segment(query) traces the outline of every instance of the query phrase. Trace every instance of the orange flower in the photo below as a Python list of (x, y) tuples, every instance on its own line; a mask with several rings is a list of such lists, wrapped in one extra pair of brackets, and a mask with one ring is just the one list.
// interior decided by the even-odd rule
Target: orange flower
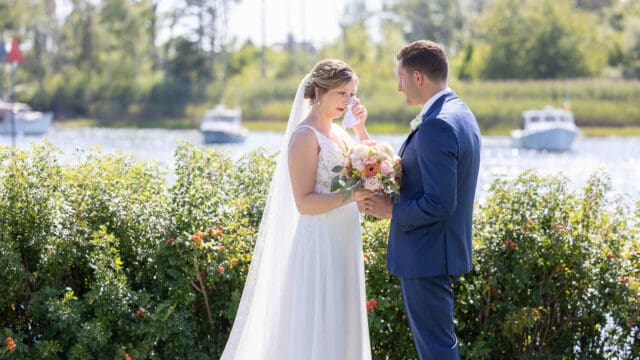
[(509, 240), (504, 240), (504, 242), (503, 242), (506, 247), (514, 248), (516, 247), (516, 243), (515, 242), (507, 241)]
[(166, 239), (166, 243), (167, 245), (171, 245), (175, 239), (172, 237), (170, 237)]
[(200, 232), (197, 233), (192, 235), (191, 238), (195, 243), (197, 248), (201, 249), (205, 246), (203, 246), (203, 241), (202, 236), (203, 238), (204, 233)]
[(377, 301), (374, 299), (366, 301), (366, 305), (367, 311), (373, 311), (376, 307), (377, 305)]
[(380, 171), (380, 165), (379, 163), (374, 161), (375, 162), (370, 162), (364, 163), (365, 167), (365, 176), (368, 177), (376, 176)]
[(607, 258), (611, 260), (615, 259), (615, 256), (612, 254), (610, 252), (607, 256)]
[(621, 284), (626, 284), (630, 282), (630, 281), (629, 277), (624, 277), (624, 278), (620, 280)]
[(12, 338), (10, 336), (6, 338), (6, 343), (7, 349), (11, 352), (13, 352), (16, 348), (16, 346)]
[(368, 261), (369, 259), (369, 254), (368, 252), (364, 252), (363, 255), (365, 261)]
[(131, 356), (127, 353), (125, 353), (125, 355), (124, 359), (127, 360), (132, 360)]
[(217, 269), (219, 273), (224, 273), (225, 269), (225, 268), (221, 266), (220, 265)]
[(221, 245), (218, 247), (218, 251), (220, 252), (224, 252), (225, 251), (225, 247)]
[(145, 318), (147, 317), (147, 315), (145, 311), (143, 309), (139, 308), (136, 312), (137, 315)]

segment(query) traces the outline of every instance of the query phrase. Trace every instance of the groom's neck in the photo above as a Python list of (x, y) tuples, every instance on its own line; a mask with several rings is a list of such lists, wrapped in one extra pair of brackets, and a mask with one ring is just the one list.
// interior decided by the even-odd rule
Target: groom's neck
[(439, 92), (447, 88), (448, 86), (447, 82), (442, 82), (440, 83), (433, 83), (425, 84), (425, 85), (422, 98), (424, 104), (425, 103)]

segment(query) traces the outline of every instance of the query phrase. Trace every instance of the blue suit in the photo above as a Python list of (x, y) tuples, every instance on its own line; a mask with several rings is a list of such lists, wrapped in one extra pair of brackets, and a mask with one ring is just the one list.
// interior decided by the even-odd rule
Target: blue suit
[(453, 324), (453, 296), (450, 285), (459, 276), (470, 271), (472, 267), (472, 213), (480, 161), (481, 139), (480, 131), (474, 115), (452, 90), (438, 98), (423, 116), (423, 120), (419, 128), (410, 134), (400, 150), (402, 161), (402, 176), (399, 195), (395, 196), (388, 244), (387, 263), (389, 272), (400, 277), (404, 300), (416, 346), (421, 359), (459, 359), (459, 354)]

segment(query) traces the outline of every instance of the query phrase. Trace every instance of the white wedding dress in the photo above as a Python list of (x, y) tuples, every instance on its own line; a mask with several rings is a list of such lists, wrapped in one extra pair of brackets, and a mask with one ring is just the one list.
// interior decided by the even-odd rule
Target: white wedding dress
[[(370, 360), (371, 356), (366, 308), (363, 255), (359, 213), (354, 202), (324, 213), (315, 215), (302, 215), (297, 212), (291, 188), (288, 167), (288, 141), (308, 112), (308, 103), (303, 97), (307, 76), (300, 85), (294, 102), (270, 189), (244, 290), (229, 339), (222, 355), (221, 360)], [(315, 133), (320, 148), (318, 159), (315, 192), (329, 193), (331, 180), (336, 174), (331, 171), (333, 167), (342, 163), (342, 146), (310, 127)], [(332, 137), (352, 146), (354, 141), (340, 126), (331, 124)]]
[[(356, 203), (350, 203), (336, 209), (317, 215), (300, 215), (293, 242), (291, 267), (292, 281), (287, 291), (292, 294), (291, 309), (291, 323), (288, 359), (310, 359), (314, 360), (335, 359), (370, 359), (370, 349), (365, 301), (364, 267), (359, 213)], [(318, 160), (315, 192), (330, 193), (331, 179), (337, 174), (330, 169), (342, 163), (342, 148), (336, 143), (311, 127), (306, 127), (313, 130), (316, 135), (320, 148)], [(332, 135), (352, 146), (352, 139), (335, 123), (332, 127)]]

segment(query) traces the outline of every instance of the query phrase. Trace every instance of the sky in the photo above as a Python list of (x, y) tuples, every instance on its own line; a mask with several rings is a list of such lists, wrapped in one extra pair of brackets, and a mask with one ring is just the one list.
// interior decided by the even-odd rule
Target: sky
[[(267, 45), (285, 41), (288, 33), (300, 34), (295, 38), (309, 41), (316, 45), (325, 45), (334, 41), (340, 34), (339, 23), (344, 12), (345, 7), (350, 0), (264, 0), (266, 13), (265, 39)], [(235, 5), (231, 12), (230, 25), (230, 31), (242, 44), (246, 39), (250, 39), (257, 44), (262, 44), (262, 0), (243, 0), (240, 4)], [(381, 0), (366, 0), (367, 9), (375, 11), (381, 9)]]

